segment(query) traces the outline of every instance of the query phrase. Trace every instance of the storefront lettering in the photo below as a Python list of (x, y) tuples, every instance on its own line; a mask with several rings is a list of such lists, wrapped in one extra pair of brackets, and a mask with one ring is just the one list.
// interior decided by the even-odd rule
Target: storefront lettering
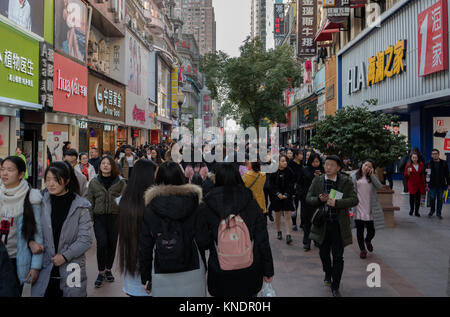
[(70, 98), (72, 96), (76, 95), (80, 95), (86, 97), (87, 97), (87, 86), (83, 85), (82, 84), (78, 82), (78, 76), (71, 80), (65, 79), (61, 76), (61, 71), (62, 70), (58, 69), (58, 84), (57, 89), (62, 91), (67, 92), (66, 98)]
[[(16, 53), (6, 49), (3, 54), (0, 52), (0, 64), (2, 64), (7, 68), (30, 76), (34, 76), (34, 64), (32, 60), (19, 55)], [(8, 76), (8, 81), (12, 82), (30, 87), (34, 86), (33, 80), (9, 73)]]
[[(104, 88), (104, 90), (102, 86), (99, 82), (96, 86), (96, 105), (97, 111), (106, 115), (117, 117), (120, 117), (120, 110), (122, 102), (122, 97), (121, 93), (117, 93), (117, 92), (110, 89)], [(120, 109), (115, 109), (114, 107), (118, 107)]]
[(145, 123), (145, 110), (142, 110), (138, 108), (136, 104), (135, 103), (132, 114), (135, 121), (142, 121), (140, 122)]
[(359, 66), (352, 67), (348, 69), (346, 89), (346, 93), (350, 95), (359, 91), (363, 88), (366, 88), (383, 81), (387, 78), (391, 78), (402, 73), (406, 70), (406, 65), (403, 63), (406, 56), (406, 40), (400, 40), (393, 46), (389, 46), (386, 50), (378, 52), (375, 56), (368, 58), (367, 76), (366, 80), (366, 69), (364, 61)]

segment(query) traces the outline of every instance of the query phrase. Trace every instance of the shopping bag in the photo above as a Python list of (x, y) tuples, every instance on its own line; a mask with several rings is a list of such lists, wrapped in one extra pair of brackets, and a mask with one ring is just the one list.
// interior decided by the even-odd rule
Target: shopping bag
[(447, 203), (448, 195), (448, 189), (444, 191), (443, 198), (443, 203), (446, 204)]
[(23, 286), (23, 289), (21, 297), (31, 297), (31, 282), (27, 281), (26, 280)]
[(431, 205), (430, 192), (430, 191), (427, 191), (425, 200), (425, 204), (428, 209)]
[(261, 293), (261, 297), (276, 297), (276, 293), (274, 289), (273, 288), (271, 283), (267, 283), (265, 282), (264, 281), (263, 286)]

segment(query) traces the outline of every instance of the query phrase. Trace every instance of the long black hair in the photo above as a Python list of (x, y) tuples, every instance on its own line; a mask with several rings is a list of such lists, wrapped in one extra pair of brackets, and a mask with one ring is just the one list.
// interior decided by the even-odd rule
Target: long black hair
[[(23, 214), (22, 235), (26, 241), (33, 240), (35, 235), (37, 231), (36, 225), (36, 221), (31, 203), (29, 198), (31, 189), (29, 186), (24, 202), (23, 210)], [(3, 160), (1, 164), (2, 168), (5, 162), (9, 161), (15, 165), (18, 170), (19, 175), (26, 172), (26, 165), (22, 158), (15, 156), (9, 156)]]
[(74, 193), (80, 195), (79, 183), (75, 175), (74, 170), (70, 164), (64, 161), (57, 161), (51, 163), (47, 168), (44, 174), (44, 179), (46, 179), (49, 171), (56, 177), (59, 184), (63, 184), (70, 180), (66, 187), (69, 192)]
[(323, 162), (319, 154), (315, 152), (311, 152), (310, 156), (307, 162), (307, 166), (312, 167), (312, 164), (315, 159), (319, 159), (318, 160), (320, 163), (319, 168), (322, 169), (323, 169)]
[[(376, 166), (375, 163), (372, 159), (367, 159), (365, 160), (364, 160), (356, 173), (356, 179), (358, 180), (362, 178), (363, 177), (362, 168), (365, 163), (368, 162), (372, 164), (375, 173)], [(366, 177), (369, 183), (371, 183), (371, 179), (366, 174)]]
[(221, 212), (221, 218), (224, 219), (226, 218), (226, 214), (225, 210), (228, 205), (231, 209), (230, 201), (233, 201), (233, 197), (235, 192), (235, 189), (241, 187), (241, 190), (246, 190), (244, 183), (238, 169), (237, 169), (235, 164), (231, 163), (218, 163), (216, 168), (215, 181), (215, 187), (223, 187), (224, 192), (223, 199), (223, 205), (224, 207)]
[(122, 273), (126, 271), (132, 275), (141, 272), (138, 265), (139, 241), (145, 205), (144, 192), (154, 184), (154, 178), (157, 166), (152, 160), (142, 159), (136, 162), (124, 193), (119, 204), (120, 211), (119, 216), (119, 265)]

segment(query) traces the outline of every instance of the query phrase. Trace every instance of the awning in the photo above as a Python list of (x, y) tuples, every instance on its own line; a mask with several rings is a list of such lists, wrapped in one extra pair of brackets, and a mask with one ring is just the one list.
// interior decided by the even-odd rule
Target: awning
[(315, 42), (330, 41), (332, 40), (332, 34), (340, 32), (340, 28), (342, 27), (343, 23), (339, 23), (331, 22), (328, 18), (325, 23), (322, 26), (316, 35), (315, 40)]

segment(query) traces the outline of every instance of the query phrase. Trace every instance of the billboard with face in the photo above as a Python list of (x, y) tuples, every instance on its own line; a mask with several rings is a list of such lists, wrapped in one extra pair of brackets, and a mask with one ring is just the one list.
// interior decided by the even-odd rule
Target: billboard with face
[(44, 0), (0, 0), (0, 14), (5, 17), (12, 22), (20, 26), (26, 30), (36, 34), (42, 37), (44, 36)]

